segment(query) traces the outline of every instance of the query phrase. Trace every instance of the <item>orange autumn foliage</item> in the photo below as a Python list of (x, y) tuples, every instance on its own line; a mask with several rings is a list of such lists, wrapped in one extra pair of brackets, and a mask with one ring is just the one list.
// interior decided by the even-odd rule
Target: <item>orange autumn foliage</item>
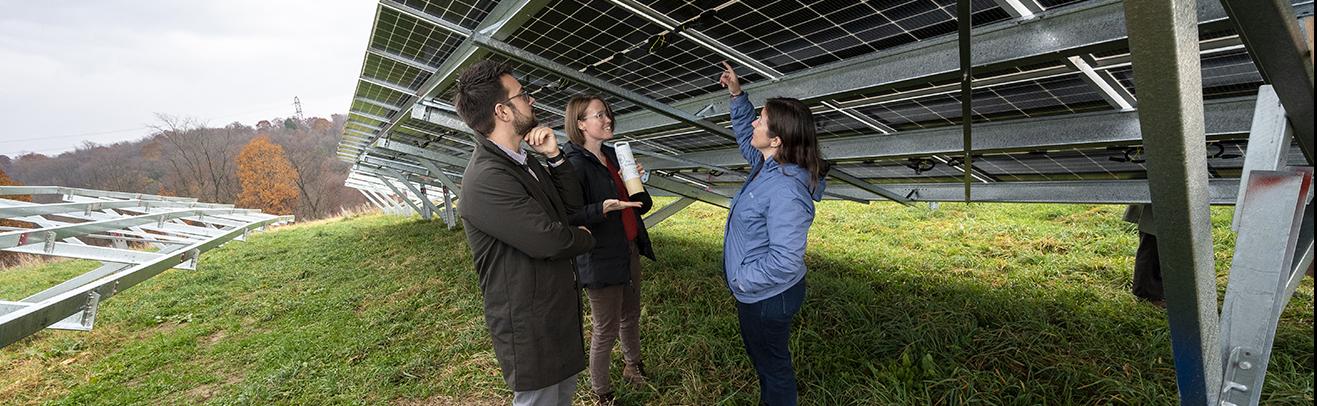
[[(18, 182), (9, 177), (1, 168), (0, 171), (0, 186), (21, 186), (21, 183)], [(31, 195), (16, 195), (14, 196), (5, 196), (6, 199), (30, 202), (31, 200)]]
[[(22, 254), (7, 252), (0, 252), (0, 268), (8, 267), (16, 264), (22, 261)], [(35, 225), (25, 222), (6, 219), (0, 219), (0, 226), (6, 227), (27, 228), (31, 228)], [(22, 186), (19, 182), (15, 181), (11, 178), (0, 168), (0, 186)], [(5, 199), (31, 202), (31, 195), (11, 195), (0, 197)], [(5, 229), (0, 229), (0, 232), (5, 232)]]
[(247, 144), (240, 152), (237, 158), (237, 173), (242, 189), (237, 200), (237, 206), (261, 209), (264, 213), (279, 214), (291, 214), (298, 204), (299, 194), (296, 184), (297, 173), (285, 155), (282, 147), (274, 143), (266, 136), (259, 136)]

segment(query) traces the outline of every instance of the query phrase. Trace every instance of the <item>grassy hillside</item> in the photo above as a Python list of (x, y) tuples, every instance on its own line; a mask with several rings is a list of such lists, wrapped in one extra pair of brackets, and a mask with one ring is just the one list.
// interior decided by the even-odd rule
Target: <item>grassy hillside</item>
[[(110, 404), (179, 403), (250, 404), (285, 403), (506, 404), (510, 396), (502, 381), (483, 322), (479, 292), (463, 234), (435, 224), (381, 215), (295, 225), (206, 253), (198, 271), (169, 271), (104, 303), (92, 333), (47, 331), (0, 350), (0, 403)], [(1127, 293), (1136, 242), (1133, 226), (1120, 221), (1121, 206), (945, 204), (937, 211), (886, 204), (823, 203), (810, 235), (808, 295), (792, 342), (804, 404), (1174, 404), (1175, 388), (1166, 319), (1161, 309), (1136, 301)], [(652, 230), (660, 261), (645, 263), (641, 344), (653, 380), (645, 388), (617, 387), (623, 402), (652, 404), (751, 404), (758, 398), (754, 374), (738, 337), (733, 300), (723, 284), (719, 267), (724, 210), (697, 204)], [(1264, 397), (1265, 404), (1314, 404), (1313, 283), (1309, 277), (1291, 303), (1280, 326)], [(93, 267), (92, 263), (68, 261), (0, 271), (0, 300), (15, 300)], [(1214, 210), (1217, 270), (1226, 271), (1234, 247), (1227, 208)], [(579, 396), (587, 393), (584, 374)]]

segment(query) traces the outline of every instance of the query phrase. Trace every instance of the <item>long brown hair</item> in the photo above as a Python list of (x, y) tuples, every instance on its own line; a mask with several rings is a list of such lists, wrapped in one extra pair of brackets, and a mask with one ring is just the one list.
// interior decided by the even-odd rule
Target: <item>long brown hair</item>
[(572, 97), (568, 103), (565, 110), (564, 131), (572, 143), (581, 146), (585, 145), (584, 135), (578, 125), (578, 121), (583, 120), (586, 111), (590, 103), (595, 100), (600, 101), (604, 107), (604, 113), (616, 129), (616, 124), (613, 112), (607, 101), (597, 95), (589, 94), (587, 95), (580, 95)]
[(816, 133), (816, 125), (811, 109), (798, 99), (790, 98), (769, 98), (763, 108), (768, 118), (768, 135), (781, 139), (781, 144), (774, 156), (775, 160), (780, 163), (792, 163), (808, 171), (810, 175), (810, 186), (813, 190), (827, 170), (827, 163), (822, 159)]

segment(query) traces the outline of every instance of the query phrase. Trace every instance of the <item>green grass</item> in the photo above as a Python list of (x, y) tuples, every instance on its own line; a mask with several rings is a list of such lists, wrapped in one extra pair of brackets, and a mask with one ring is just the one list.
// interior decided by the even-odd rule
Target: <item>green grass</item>
[[(213, 404), (501, 404), (509, 399), (484, 326), (480, 295), (463, 233), (432, 223), (393, 217), (369, 216), (286, 227), (205, 254), (197, 271), (171, 270), (103, 303), (93, 333), (46, 331), (0, 350), (0, 403)], [(810, 270), (807, 298), (791, 341), (804, 404), (1175, 404), (1176, 392), (1166, 319), (1161, 309), (1136, 301), (1127, 293), (1136, 241), (1133, 225), (1120, 221), (1121, 206), (945, 204), (937, 211), (886, 204), (820, 203), (807, 255)], [(738, 337), (734, 305), (719, 271), (723, 210), (698, 203), (651, 231), (660, 261), (644, 263), (642, 346), (652, 383), (640, 389), (618, 384), (620, 399), (628, 403), (704, 405), (754, 403), (758, 384)], [(1313, 284), (1308, 278), (1287, 308), (1279, 328), (1263, 403), (1313, 405)], [(16, 300), (95, 266), (91, 262), (67, 261), (0, 271), (0, 300)], [(1223, 286), (1233, 247), (1228, 207), (1213, 209), (1218, 280)], [(589, 392), (582, 374), (578, 403)], [(619, 382), (620, 355), (612, 376)]]

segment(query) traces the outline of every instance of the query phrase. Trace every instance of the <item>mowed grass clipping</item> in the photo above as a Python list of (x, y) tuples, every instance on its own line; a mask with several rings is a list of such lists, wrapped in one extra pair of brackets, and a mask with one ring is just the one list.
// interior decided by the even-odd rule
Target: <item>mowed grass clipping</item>
[[(507, 404), (511, 395), (502, 380), (484, 324), (480, 294), (463, 233), (436, 222), (376, 215), (297, 225), (263, 233), (205, 254), (197, 271), (170, 270), (103, 303), (93, 332), (46, 331), (0, 350), (0, 404)], [(808, 291), (791, 341), (803, 404), (1175, 404), (1177, 400), (1167, 321), (1162, 309), (1136, 301), (1127, 293), (1137, 241), (1134, 226), (1121, 221), (1121, 206), (945, 204), (938, 210), (881, 203), (824, 202), (810, 233)], [(644, 261), (642, 349), (652, 382), (643, 387), (616, 385), (623, 404), (752, 404), (758, 400), (755, 375), (738, 336), (734, 303), (720, 275), (721, 239), (726, 210), (698, 203), (651, 230), (659, 262)], [(1288, 306), (1280, 324), (1262, 403), (1313, 405), (1313, 283), (1308, 278)], [(96, 266), (92, 262), (66, 261), (0, 271), (0, 300), (16, 300)], [(1212, 209), (1218, 282), (1223, 287), (1233, 248), (1229, 207)], [(587, 376), (581, 374), (577, 403), (587, 402)], [(621, 355), (615, 355), (614, 380), (620, 383)]]

